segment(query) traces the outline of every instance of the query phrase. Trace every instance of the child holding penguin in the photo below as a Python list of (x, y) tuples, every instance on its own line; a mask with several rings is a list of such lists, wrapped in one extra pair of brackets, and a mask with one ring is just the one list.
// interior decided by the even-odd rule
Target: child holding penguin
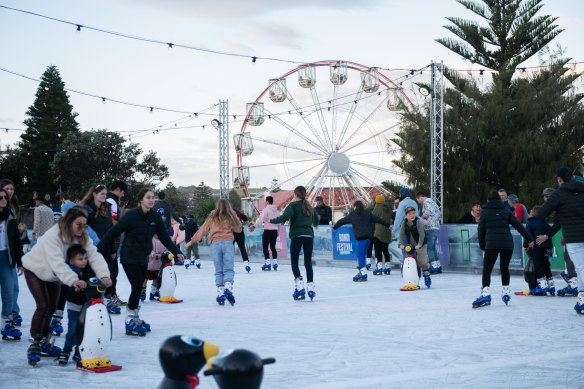
[(424, 226), (420, 219), (416, 215), (416, 209), (410, 206), (405, 209), (405, 218), (401, 224), (399, 233), (398, 248), (405, 249), (405, 246), (409, 244), (415, 248), (416, 252), (415, 256), (418, 267), (422, 269), (426, 287), (430, 287), (431, 281), (427, 257), (426, 234), (425, 236)]

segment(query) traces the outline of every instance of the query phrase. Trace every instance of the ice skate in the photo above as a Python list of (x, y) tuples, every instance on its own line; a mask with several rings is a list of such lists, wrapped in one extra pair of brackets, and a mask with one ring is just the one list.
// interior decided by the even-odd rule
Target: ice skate
[(574, 308), (577, 313), (581, 315), (584, 315), (584, 290), (583, 292), (579, 292), (577, 302)]
[(277, 259), (275, 258), (273, 258), (272, 261), (272, 267), (274, 271), (277, 271), (278, 265)]
[(541, 278), (539, 279), (538, 280), (538, 284), (535, 288), (531, 289), (530, 290), (530, 295), (539, 296), (547, 296), (548, 289), (547, 288), (547, 283), (545, 278)]
[(233, 286), (231, 282), (225, 282), (224, 289), (224, 295), (228, 302), (233, 306), (235, 302), (235, 298), (233, 294)]
[(63, 331), (64, 331), (62, 325), (61, 326), (61, 321), (63, 317), (63, 311), (61, 310), (57, 310), (53, 315), (49, 328), (53, 336), (60, 336)]
[(490, 305), (491, 303), (490, 287), (487, 286), (482, 288), (482, 292), (480, 297), (475, 300), (472, 304), (472, 308), (477, 308)]
[(301, 276), (295, 279), (295, 289), (293, 293), (293, 296), (294, 300), (304, 300), (305, 298), (305, 292), (303, 279)]
[(548, 287), (548, 292), (551, 296), (555, 296), (556, 291), (554, 283), (553, 278), (549, 277), (551, 278), (547, 278), (546, 280)]
[(140, 295), (140, 299), (143, 303), (145, 301), (146, 297), (146, 287), (143, 287)]
[(366, 267), (365, 265), (366, 270), (370, 270), (371, 268), (371, 258), (366, 258)]
[(218, 286), (217, 289), (217, 296), (216, 300), (219, 305), (224, 305), (225, 303), (224, 286)]
[(199, 270), (201, 267), (200, 259), (198, 258), (196, 259), (195, 260), (195, 265)]
[(573, 278), (569, 279), (568, 284), (566, 287), (557, 291), (557, 295), (561, 297), (576, 297), (578, 294), (577, 282), (577, 278)]
[(184, 268), (187, 269), (192, 265), (191, 261), (189, 259), (185, 259), (184, 264)]
[(432, 283), (431, 280), (430, 276), (430, 272), (431, 271), (427, 270), (423, 272), (423, 273), (425, 284), (428, 287), (426, 288), (430, 288)]
[(265, 263), (262, 267), (262, 271), (271, 271), (271, 265), (269, 259), (267, 259), (266, 258)]
[(126, 321), (125, 322), (126, 334), (134, 336), (146, 336), (147, 328), (143, 325), (143, 321), (139, 317), (139, 309), (131, 310), (133, 309), (127, 309)]
[(149, 297), (151, 301), (154, 300), (159, 300), (160, 298), (160, 294), (158, 289), (157, 286), (151, 286), (150, 295)]
[(249, 264), (249, 260), (245, 261), (244, 260), (244, 265), (246, 272), (250, 273), (251, 269), (250, 265)]
[(56, 361), (59, 366), (66, 366), (69, 360), (70, 354), (70, 352), (66, 351), (62, 351), (56, 359), (55, 361)]
[(441, 265), (439, 261), (432, 261), (430, 266), (429, 271), (431, 274), (437, 274), (442, 273), (442, 269)]
[(116, 305), (117, 306), (126, 306), (127, 304), (128, 303), (122, 300), (121, 300), (117, 294), (115, 294), (111, 297), (110, 301)]
[(510, 287), (508, 286), (503, 286), (502, 291), (502, 300), (507, 306), (511, 298), (510, 297), (510, 292), (511, 294)]
[(34, 367), (39, 362), (41, 358), (40, 357), (41, 348), (40, 344), (42, 337), (41, 335), (36, 335), (38, 336), (35, 336), (32, 343), (29, 347), (27, 351), (27, 354), (28, 364)]
[(16, 328), (11, 316), (2, 316), (3, 322), (2, 328), (0, 332), (3, 340), (20, 340), (21, 336), (22, 336), (22, 332)]
[(106, 297), (105, 301), (106, 305), (105, 303), (107, 309), (110, 314), (121, 314), (121, 310), (120, 307), (113, 302), (112, 299), (107, 299)]
[(13, 319), (12, 319), (15, 326), (21, 326), (23, 320), (20, 314), (13, 311), (12, 314)]
[(310, 299), (312, 301), (316, 294), (315, 291), (315, 287), (313, 282), (307, 282), (306, 284), (306, 288), (308, 296)]
[(362, 267), (364, 268), (360, 268), (358, 273), (353, 277), (353, 281), (356, 282), (362, 282), (367, 281), (366, 267)]
[(565, 282), (569, 284), (569, 280), (567, 270), (563, 270), (560, 274), (562, 278)]
[(377, 262), (376, 267), (373, 271), (373, 275), (382, 275), (384, 273), (383, 264), (382, 262)]
[(54, 340), (50, 334), (48, 336), (42, 339), (40, 346), (40, 355), (45, 357), (47, 356), (52, 357), (57, 356), (62, 352), (61, 348), (54, 345)]
[(386, 261), (383, 270), (383, 274), (388, 275), (392, 274), (391, 273), (391, 265), (390, 261)]

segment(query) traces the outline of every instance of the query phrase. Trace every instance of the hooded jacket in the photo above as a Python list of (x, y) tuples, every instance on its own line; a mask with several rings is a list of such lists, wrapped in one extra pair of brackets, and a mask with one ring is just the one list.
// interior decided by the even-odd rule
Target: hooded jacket
[(352, 224), (353, 228), (353, 233), (356, 240), (360, 240), (371, 239), (373, 236), (373, 232), (371, 227), (373, 223), (383, 224), (388, 230), (390, 226), (389, 222), (375, 215), (370, 210), (364, 210), (363, 214), (359, 215), (356, 211), (352, 211), (345, 217), (336, 222), (332, 229), (336, 229), (345, 224)]
[(276, 205), (272, 204), (266, 206), (262, 211), (258, 219), (254, 225), (257, 228), (263, 224), (264, 230), (278, 230), (280, 225), (278, 224), (274, 224), (270, 223), (270, 219), (274, 219), (280, 216), (279, 212)]
[(563, 230), (563, 236), (565, 243), (580, 243), (584, 242), (584, 183), (579, 181), (571, 180), (561, 185), (557, 190), (552, 193), (548, 199), (539, 209), (537, 214), (537, 218), (544, 219), (554, 211), (557, 211), (553, 220), (558, 222)]
[(529, 243), (533, 241), (533, 237), (529, 234), (525, 228), (505, 205), (501, 200), (493, 200), (483, 205), (478, 226), (478, 235), (479, 245), (482, 250), (490, 249), (513, 250), (514, 246), (513, 238), (510, 231), (509, 225), (511, 224)]

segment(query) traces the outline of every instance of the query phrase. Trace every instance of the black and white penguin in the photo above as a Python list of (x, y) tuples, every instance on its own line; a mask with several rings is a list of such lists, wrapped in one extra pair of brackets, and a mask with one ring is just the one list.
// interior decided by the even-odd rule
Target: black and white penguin
[(224, 354), (218, 356), (209, 361), (210, 368), (203, 373), (207, 376), (212, 374), (220, 389), (256, 389), (260, 387), (263, 377), (263, 366), (275, 362), (274, 358), (261, 359), (258, 355), (250, 351), (243, 349), (231, 350)]
[(199, 384), (198, 373), (208, 360), (219, 353), (219, 349), (216, 345), (188, 336), (176, 335), (166, 339), (160, 348), (159, 353), (160, 363), (165, 376), (157, 389), (193, 389)]
[(103, 295), (106, 289), (105, 283), (99, 279), (94, 277), (89, 279), (85, 293), (88, 299), (82, 308), (77, 323), (75, 333), (75, 342), (78, 348), (81, 359), (77, 367), (94, 371), (101, 371), (120, 370), (121, 366), (113, 365), (109, 359), (105, 356), (108, 345), (112, 338), (112, 326), (110, 317), (106, 307), (103, 303)]
[(159, 301), (166, 303), (179, 303), (184, 300), (178, 300), (174, 295), (175, 290), (177, 283), (177, 279), (172, 262), (174, 255), (167, 251), (161, 254), (161, 267), (157, 279), (157, 285), (160, 296)]
[(400, 290), (403, 291), (414, 291), (420, 289), (419, 284), (419, 279), (420, 275), (416, 260), (414, 257), (414, 247), (410, 245), (405, 247), (406, 257), (403, 261), (402, 266), (401, 273), (404, 285)]

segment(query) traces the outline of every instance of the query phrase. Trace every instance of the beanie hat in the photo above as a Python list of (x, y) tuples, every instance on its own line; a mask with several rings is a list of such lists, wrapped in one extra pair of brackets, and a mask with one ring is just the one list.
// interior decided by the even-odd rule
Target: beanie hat
[(409, 189), (405, 187), (404, 187), (399, 190), (399, 192), (400, 196), (405, 197), (411, 197), (411, 193)]
[(380, 194), (375, 197), (375, 200), (376, 204), (383, 204), (385, 202), (385, 198), (384, 196)]

